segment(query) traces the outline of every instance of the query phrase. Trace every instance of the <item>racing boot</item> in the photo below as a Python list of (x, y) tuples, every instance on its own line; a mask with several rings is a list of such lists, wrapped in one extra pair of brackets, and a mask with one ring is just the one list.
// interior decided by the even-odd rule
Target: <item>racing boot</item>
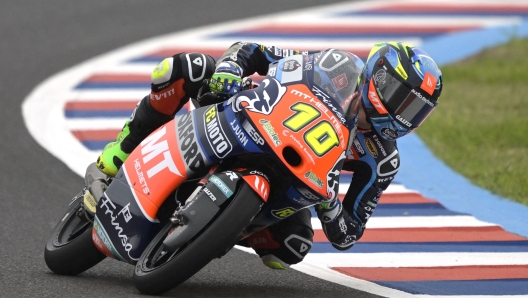
[(105, 174), (114, 177), (130, 154), (139, 144), (145, 138), (157, 128), (171, 120), (173, 117), (159, 112), (152, 107), (149, 100), (149, 96), (145, 96), (137, 105), (129, 120), (127, 120), (122, 130), (117, 136), (115, 141), (110, 143), (105, 146), (102, 152), (99, 156), (96, 163), (99, 170)]

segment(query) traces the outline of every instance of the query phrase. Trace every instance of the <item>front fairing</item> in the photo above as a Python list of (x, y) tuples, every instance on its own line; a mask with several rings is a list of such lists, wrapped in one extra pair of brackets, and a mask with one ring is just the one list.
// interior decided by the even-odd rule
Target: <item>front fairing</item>
[[(316, 198), (320, 200), (332, 200), (337, 197), (340, 172), (345, 159), (348, 142), (355, 134), (356, 115), (348, 119), (338, 100), (322, 87), (314, 83), (314, 74), (318, 66), (320, 55), (292, 56), (271, 65), (267, 75), (258, 88), (241, 92), (227, 102), (238, 119), (250, 120), (246, 126), (257, 132), (258, 139), (264, 139), (265, 143), (258, 149), (277, 158), (277, 164), (285, 168), (291, 174), (293, 186), (305, 197)], [(354, 90), (356, 82), (350, 82), (350, 87)], [(355, 73), (356, 78), (360, 73)]]

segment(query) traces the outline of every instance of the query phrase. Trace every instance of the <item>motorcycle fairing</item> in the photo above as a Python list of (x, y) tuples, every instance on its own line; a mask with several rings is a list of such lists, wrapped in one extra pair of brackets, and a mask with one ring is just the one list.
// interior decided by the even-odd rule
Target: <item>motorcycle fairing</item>
[[(245, 109), (248, 118), (254, 123), (257, 130), (265, 139), (273, 153), (288, 170), (301, 181), (300, 185), (306, 185), (320, 196), (327, 199), (333, 199), (337, 196), (334, 181), (339, 181), (339, 173), (336, 174), (335, 161), (343, 159), (349, 137), (349, 132), (347, 128), (304, 84), (296, 84), (283, 87), (287, 89), (268, 115), (259, 110)], [(284, 150), (294, 150), (300, 157), (300, 164), (292, 164), (285, 156)], [(261, 94), (267, 94), (265, 85), (262, 89)], [(268, 86), (277, 89), (273, 84), (269, 82)], [(286, 119), (281, 122), (276, 119)]]
[(135, 264), (143, 251), (153, 237), (161, 230), (162, 226), (157, 220), (152, 221), (150, 218), (146, 218), (138, 201), (128, 182), (124, 170), (120, 170), (98, 203), (94, 220), (93, 238), (95, 243), (99, 250), (108, 256), (133, 264)]
[[(178, 117), (153, 132), (131, 153), (99, 202), (96, 213), (97, 228), (94, 234), (94, 242), (103, 253), (133, 264), (135, 263), (148, 243), (161, 228), (157, 215), (158, 210), (172, 192), (183, 182), (189, 178), (198, 177), (206, 172), (210, 166), (219, 160), (218, 156), (224, 153), (229, 156), (246, 152), (248, 147), (261, 151), (248, 135), (246, 142), (235, 136), (232, 127), (239, 127), (239, 132), (244, 134), (242, 126), (233, 113), (228, 118), (224, 114), (224, 107), (219, 104), (194, 110)], [(219, 144), (222, 139), (227, 147), (211, 147)], [(225, 152), (219, 149), (230, 150)], [(245, 142), (246, 148), (242, 147)]]

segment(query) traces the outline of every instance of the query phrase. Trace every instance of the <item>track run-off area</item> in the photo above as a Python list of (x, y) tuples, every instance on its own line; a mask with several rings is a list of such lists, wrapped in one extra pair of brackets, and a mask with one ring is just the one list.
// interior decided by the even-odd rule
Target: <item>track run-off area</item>
[[(485, 47), (503, 43), (514, 37), (528, 36), (528, 1), (445, 1), (375, 1), (353, 2), (289, 11), (279, 14), (222, 23), (160, 36), (132, 44), (78, 64), (49, 78), (36, 87), (23, 103), (22, 110), (27, 129), (39, 144), (80, 176), (84, 175), (85, 167), (95, 160), (105, 144), (113, 140), (139, 100), (150, 92), (150, 72), (162, 59), (179, 52), (199, 51), (218, 58), (228, 46), (237, 41), (245, 41), (302, 50), (336, 48), (352, 52), (364, 59), (376, 41), (403, 41), (422, 47), (441, 65), (453, 62), (476, 53)], [(311, 222), (316, 233), (312, 250), (301, 264), (293, 266), (295, 270), (338, 284), (377, 295), (389, 297), (518, 296), (528, 296), (528, 208), (502, 199), (474, 186), (447, 168), (430, 153), (416, 135), (409, 135), (398, 141), (402, 164), (396, 179), (382, 197), (361, 240), (350, 250), (343, 252), (334, 250), (326, 238), (314, 213)], [(352, 176), (348, 174), (342, 176), (340, 193), (344, 194)], [(369, 154), (384, 154), (375, 147)]]

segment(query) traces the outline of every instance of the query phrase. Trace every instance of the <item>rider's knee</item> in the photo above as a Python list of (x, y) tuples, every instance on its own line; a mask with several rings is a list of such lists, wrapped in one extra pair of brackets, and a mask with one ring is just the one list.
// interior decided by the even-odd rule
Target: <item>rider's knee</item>
[(314, 233), (310, 222), (311, 218), (311, 214), (307, 208), (299, 212), (269, 228), (254, 235), (248, 239), (249, 244), (253, 247), (262, 260), (265, 265), (273, 269), (287, 269), (292, 265), (301, 262), (308, 253), (312, 246)]

